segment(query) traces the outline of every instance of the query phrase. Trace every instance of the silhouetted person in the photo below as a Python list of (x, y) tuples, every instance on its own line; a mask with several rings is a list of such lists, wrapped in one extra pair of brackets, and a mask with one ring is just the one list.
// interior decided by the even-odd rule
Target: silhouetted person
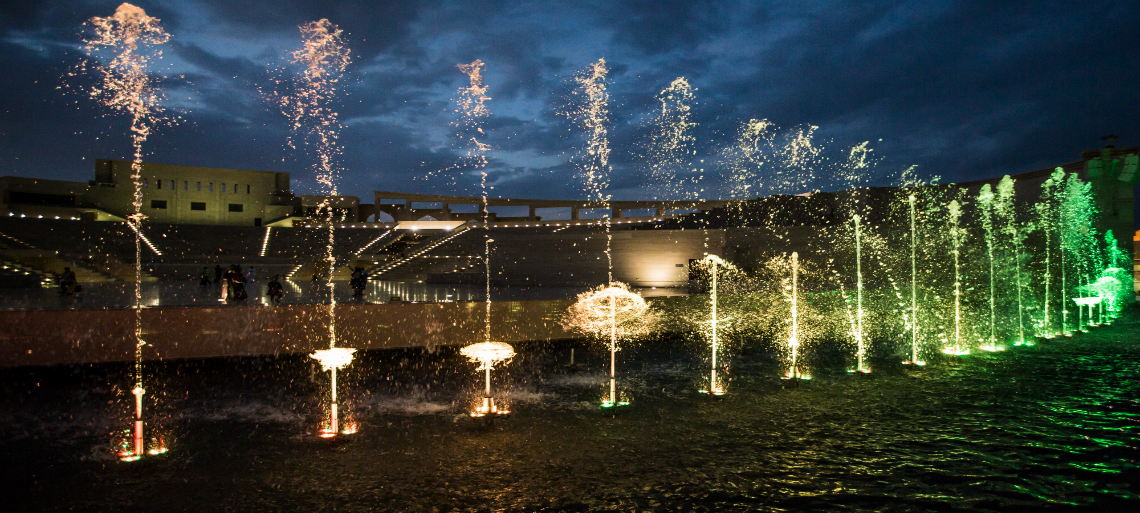
[(274, 275), (271, 280), (267, 285), (267, 296), (275, 303), (279, 303), (284, 294), (282, 285), (278, 280), (280, 275)]
[(208, 286), (211, 282), (209, 276), (209, 270), (207, 266), (203, 266), (200, 273), (200, 286)]
[(230, 271), (227, 272), (227, 285), (230, 289), (227, 298), (233, 300), (245, 300), (248, 296), (245, 287), (246, 279), (242, 274), (240, 266), (236, 265), (232, 265)]
[(74, 293), (77, 283), (75, 274), (69, 267), (65, 267), (63, 273), (59, 278), (60, 294), (70, 295)]
[(216, 265), (214, 269), (215, 272), (214, 283), (217, 283), (221, 281), (223, 276), (223, 269), (220, 265)]
[(367, 274), (362, 267), (356, 267), (351, 276), (351, 281), (350, 283), (354, 291), (354, 296), (363, 296), (367, 281)]

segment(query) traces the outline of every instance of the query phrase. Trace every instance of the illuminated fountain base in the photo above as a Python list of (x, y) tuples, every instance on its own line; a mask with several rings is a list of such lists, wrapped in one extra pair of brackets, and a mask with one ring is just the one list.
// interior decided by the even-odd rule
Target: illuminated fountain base
[(341, 430), (338, 409), (339, 403), (337, 397), (337, 370), (346, 367), (352, 361), (356, 348), (331, 347), (330, 349), (315, 351), (310, 357), (319, 361), (323, 369), (330, 372), (330, 413), (328, 423), (317, 433), (320, 438), (333, 438), (339, 435), (348, 435), (357, 432), (357, 427), (355, 423), (345, 423), (345, 429)]
[(720, 397), (726, 394), (726, 391), (724, 387), (720, 385), (711, 390), (707, 389), (702, 389), (697, 392), (708, 395), (711, 397)]
[(499, 409), (497, 406), (493, 397), (484, 397), (480, 406), (476, 407), (470, 414), (472, 418), (503, 418), (509, 416), (511, 412), (509, 409)]
[(350, 435), (356, 434), (358, 431), (358, 425), (354, 422), (349, 422), (344, 424), (343, 428), (340, 430), (340, 426), (334, 427), (331, 425), (327, 425), (317, 432), (319, 437), (327, 439), (339, 436)]
[(144, 425), (142, 396), (146, 393), (143, 388), (137, 386), (131, 391), (135, 398), (136, 409), (132, 429), (126, 430), (117, 454), (120, 460), (126, 462), (138, 461), (145, 455), (154, 456), (164, 454), (169, 451), (163, 439), (154, 439), (150, 445), (150, 449), (145, 449)]

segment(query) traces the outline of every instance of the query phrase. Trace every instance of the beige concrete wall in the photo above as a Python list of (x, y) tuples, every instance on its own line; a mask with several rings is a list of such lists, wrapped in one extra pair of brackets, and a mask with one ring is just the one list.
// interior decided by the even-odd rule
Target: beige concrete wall
[[(491, 259), (492, 281), (497, 284), (524, 286), (598, 285), (607, 283), (609, 270), (606, 254), (607, 236), (603, 227), (590, 229), (578, 228), (568, 231), (535, 232), (531, 230), (516, 231), (512, 229), (492, 230), (491, 235), (494, 239)], [(725, 243), (724, 230), (630, 230), (616, 229), (611, 231), (610, 250), (613, 260), (613, 279), (638, 287), (675, 287), (688, 285), (688, 260), (702, 258), (707, 252), (721, 256)], [(472, 236), (458, 244), (443, 246), (443, 253), (482, 254), (482, 236)], [(482, 274), (478, 273), (477, 282), (482, 282)]]
[[(328, 317), (326, 305), (264, 306), (205, 308), (151, 308), (142, 311), (143, 339), (148, 343), (143, 352), (146, 360), (220, 357), (310, 352), (328, 347)], [(67, 310), (47, 311), (0, 312), (0, 367), (131, 361), (134, 357), (134, 310)], [(459, 345), (483, 341), (484, 302), (362, 305), (337, 305), (336, 314), (338, 345), (362, 350), (436, 345)], [(510, 342), (575, 338), (558, 326), (557, 320), (571, 300), (499, 302), (492, 304), (492, 339)]]

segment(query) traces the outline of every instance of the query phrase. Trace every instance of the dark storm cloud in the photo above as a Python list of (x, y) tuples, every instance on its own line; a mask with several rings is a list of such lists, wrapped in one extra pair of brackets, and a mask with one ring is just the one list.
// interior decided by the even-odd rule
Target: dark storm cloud
[[(682, 75), (697, 89), (693, 113), (698, 141), (694, 158), (712, 180), (726, 172), (715, 162), (746, 120), (766, 118), (785, 129), (811, 124), (833, 162), (853, 145), (869, 140), (879, 160), (878, 183), (910, 165), (949, 181), (1025, 171), (1074, 160), (1107, 132), (1123, 135), (1122, 144), (1140, 144), (1140, 135), (1129, 131), (1140, 112), (1133, 92), (1140, 75), (1138, 20), (1140, 5), (1124, 2), (838, 1), (732, 2), (617, 2), (311, 1), (196, 0), (179, 3), (138, 2), (172, 34), (163, 84), (171, 108), (182, 113), (183, 124), (159, 128), (146, 145), (149, 161), (292, 172), (297, 191), (312, 191), (312, 155), (286, 148), (286, 120), (260, 92), (271, 88), (269, 69), (280, 65), (299, 42), (298, 24), (326, 17), (346, 31), (354, 60), (337, 106), (343, 124), (341, 190), (367, 198), (377, 189), (468, 193), (479, 178), (471, 168), (453, 168), (467, 148), (455, 138), (455, 94), (467, 81), (454, 65), (483, 59), (493, 115), (485, 124), (493, 150), (487, 172), (496, 194), (524, 197), (581, 196), (574, 160), (582, 143), (581, 131), (557, 112), (565, 107), (574, 72), (603, 57), (610, 66), (612, 186), (616, 198), (645, 196), (647, 122), (657, 105), (654, 95)], [(93, 15), (111, 15), (117, 2), (15, 1), (0, 4), (0, 117), (0, 173), (87, 181), (93, 158), (125, 158), (130, 152), (126, 119), (105, 112), (77, 91), (67, 94), (56, 88), (78, 60), (81, 23)], [(80, 90), (87, 79), (77, 76), (68, 82)]]

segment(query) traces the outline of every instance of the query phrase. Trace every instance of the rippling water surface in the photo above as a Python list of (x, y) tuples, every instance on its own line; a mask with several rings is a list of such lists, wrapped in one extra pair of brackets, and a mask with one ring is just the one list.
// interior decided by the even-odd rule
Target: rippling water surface
[(617, 412), (599, 410), (609, 354), (578, 348), (579, 369), (567, 368), (568, 348), (538, 344), (517, 347), (520, 356), (493, 377), (515, 414), (490, 426), (474, 422), (463, 413), (475, 396), (481, 378), (454, 348), (364, 353), (342, 377), (344, 402), (362, 428), (351, 439), (328, 443), (313, 439), (326, 377), (301, 356), (181, 362), (154, 365), (149, 393), (163, 401), (152, 422), (169, 433), (171, 453), (131, 464), (114, 460), (106, 432), (126, 425), (119, 386), (126, 369), (113, 366), (0, 370), (0, 478), (8, 485), (7, 510), (153, 511), (292, 510), (304, 511), (439, 510), (589, 511), (800, 510), (837, 511), (1049, 510), (1140, 511), (1140, 439), (1140, 323), (1135, 311), (1124, 320), (1086, 335), (993, 354), (933, 358), (925, 369), (909, 369), (884, 356), (870, 376), (848, 376), (841, 362), (818, 361), (813, 380), (789, 388), (771, 355), (746, 349), (733, 356), (729, 394), (715, 401), (697, 393), (702, 369), (699, 345), (667, 343), (619, 352), (619, 379), (634, 399), (632, 405)]

